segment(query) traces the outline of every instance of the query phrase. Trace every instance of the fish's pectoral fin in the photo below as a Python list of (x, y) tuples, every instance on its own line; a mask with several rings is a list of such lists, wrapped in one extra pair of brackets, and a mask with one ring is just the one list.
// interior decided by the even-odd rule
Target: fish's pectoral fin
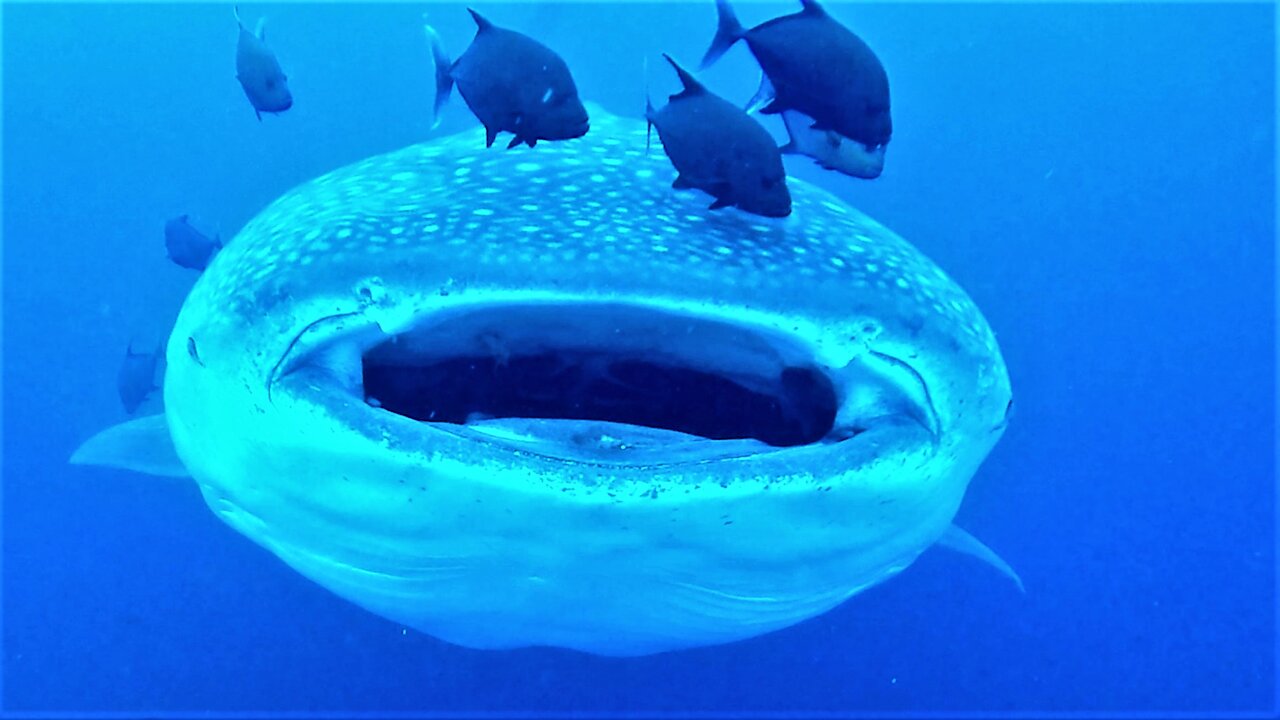
[(75, 450), (70, 459), (71, 464), (120, 468), (157, 476), (185, 478), (191, 477), (175, 450), (170, 436), (165, 414), (153, 414), (115, 425), (101, 431), (83, 443)]
[(486, 141), (486, 148), (492, 147), (499, 131), (495, 128), (491, 128), (487, 126), (485, 127)]
[(513, 148), (526, 141), (525, 139), (516, 134), (508, 144), (507, 147), (508, 150)]
[(762, 70), (760, 83), (756, 92), (748, 102), (745, 108), (746, 113), (751, 114), (756, 112), (772, 102), (776, 96), (776, 92), (768, 76)]
[(718, 186), (712, 188), (713, 194), (717, 199), (709, 206), (708, 210), (716, 210), (732, 206), (735, 201), (729, 194), (729, 189), (726, 187), (722, 188)]
[(779, 114), (790, 108), (788, 108), (775, 97), (766, 105), (759, 110), (760, 114)]
[(937, 543), (949, 549), (975, 558), (994, 568), (1014, 582), (1021, 593), (1025, 594), (1026, 590), (1021, 579), (1009, 564), (992, 550), (968, 532), (953, 524), (948, 527)]

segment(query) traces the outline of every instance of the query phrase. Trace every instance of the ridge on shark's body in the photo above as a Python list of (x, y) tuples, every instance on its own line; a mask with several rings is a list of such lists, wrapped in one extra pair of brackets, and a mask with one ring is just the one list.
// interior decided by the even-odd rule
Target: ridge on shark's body
[(471, 132), (359, 161), (292, 190), (259, 213), (213, 260), (186, 300), (168, 342), (164, 413), (110, 428), (83, 445), (72, 461), (194, 478), (215, 514), (314, 581), (377, 614), (454, 643), (483, 649), (549, 645), (611, 655), (635, 655), (732, 641), (777, 630), (823, 612), (909, 566), (922, 551), (940, 542), (1013, 571), (952, 521), (969, 481), (1003, 431), (1011, 396), (1006, 368), (988, 324), (964, 292), (910, 244), (825, 192), (792, 179), (792, 216), (774, 221), (734, 210), (707, 212), (704, 201), (669, 189), (674, 172), (659, 153), (645, 156), (645, 124), (592, 108), (593, 130), (583, 139), (496, 154), (480, 150)]

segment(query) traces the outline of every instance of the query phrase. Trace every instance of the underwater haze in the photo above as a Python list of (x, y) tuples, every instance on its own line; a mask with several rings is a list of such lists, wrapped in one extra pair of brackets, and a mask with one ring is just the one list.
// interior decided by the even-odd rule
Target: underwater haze
[[(1015, 408), (1006, 431), (971, 481), (955, 522), (1000, 553), (1025, 582), (1025, 593), (994, 569), (960, 553), (930, 548), (902, 573), (794, 627), (731, 643), (622, 659), (553, 648), (477, 650), (448, 643), (373, 614), (310, 581), (211, 514), (195, 482), (67, 463), (74, 449), (100, 429), (128, 419), (115, 385), (126, 346), (148, 351), (166, 338), (198, 273), (166, 258), (164, 224), (179, 216), (225, 241), (290, 188), (361, 159), (467, 130), (483, 145), (476, 119), (456, 94), (432, 129), (433, 69), (422, 13), (455, 58), (476, 32), (464, 4), (283, 3), (240, 6), (246, 26), (267, 17), (265, 38), (288, 78), (292, 107), (257, 117), (235, 75), (236, 24), (230, 4), (4, 4), (3, 23), (3, 708), (6, 712), (248, 712), (705, 714), (1263, 713), (1275, 710), (1276, 9), (1268, 3), (826, 3), (827, 10), (874, 49), (890, 77), (894, 132), (881, 177), (867, 181), (825, 171), (804, 157), (786, 156), (787, 174), (814, 183), (907, 239), (965, 289), (994, 330), (1010, 374)], [(662, 52), (695, 69), (717, 27), (714, 1), (660, 3), (475, 3), (494, 23), (532, 35), (565, 58), (583, 99), (633, 119), (681, 89)], [(698, 77), (717, 94), (744, 105), (759, 84), (759, 66), (742, 43)], [(733, 3), (747, 27), (797, 10), (798, 2)], [(547, 146), (506, 148), (506, 136), (487, 152), (539, 156)], [(780, 144), (786, 134), (777, 116), (757, 116)], [(161, 411), (154, 395), (138, 414)]]

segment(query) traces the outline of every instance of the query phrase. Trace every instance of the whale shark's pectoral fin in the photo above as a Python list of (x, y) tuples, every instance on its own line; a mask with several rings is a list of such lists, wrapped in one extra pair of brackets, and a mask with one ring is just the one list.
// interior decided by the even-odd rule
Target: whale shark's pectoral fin
[(81, 445), (70, 457), (71, 464), (90, 465), (120, 468), (158, 476), (185, 478), (191, 477), (174, 449), (165, 416), (161, 414), (147, 416), (112, 426), (96, 434)]
[(953, 524), (946, 531), (939, 540), (939, 544), (954, 551), (971, 556), (989, 565), (1007, 577), (1015, 583), (1020, 592), (1025, 593), (1025, 588), (1021, 579), (1008, 563), (975, 537), (966, 531)]

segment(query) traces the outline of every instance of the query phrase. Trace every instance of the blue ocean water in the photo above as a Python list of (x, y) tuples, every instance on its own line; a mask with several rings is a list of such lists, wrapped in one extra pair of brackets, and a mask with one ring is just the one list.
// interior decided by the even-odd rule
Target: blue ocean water
[[(1275, 9), (1267, 4), (831, 4), (831, 12), (875, 48), (892, 80), (895, 131), (884, 176), (871, 182), (824, 174), (806, 161), (787, 160), (789, 173), (818, 183), (909, 239), (967, 289), (997, 332), (1012, 377), (1018, 412), (971, 485), (957, 520), (1003, 555), (1025, 579), (1027, 594), (972, 559), (930, 549), (909, 570), (820, 617), (750, 641), (639, 658), (611, 659), (552, 649), (476, 652), (406, 630), (327, 593), (218, 521), (192, 484), (66, 464), (72, 449), (97, 430), (123, 419), (114, 378), (125, 343), (164, 338), (195, 275), (166, 260), (161, 227), (176, 214), (228, 237), (270, 201), (302, 181), (371, 155), (467, 128), (476, 122), (458, 101), (430, 132), (431, 70), (418, 4), (273, 4), (241, 7), (246, 19), (266, 15), (268, 38), (288, 72), (296, 106), (257, 122), (233, 75), (235, 28), (229, 5), (173, 4), (6, 4), (3, 9), (3, 637), (3, 706), (8, 711), (741, 712), (1266, 711), (1275, 704)], [(583, 95), (614, 112), (638, 116), (644, 105), (644, 57), (655, 97), (677, 89), (658, 57), (664, 51), (693, 64), (711, 38), (716, 15), (712, 3), (481, 4), (488, 16), (556, 47), (572, 68)], [(755, 62), (741, 46), (701, 77), (719, 94), (745, 101), (756, 87)], [(474, 30), (462, 5), (429, 4), (430, 18), (455, 54)], [(789, 3), (746, 3), (737, 9), (749, 25), (794, 10)]]

